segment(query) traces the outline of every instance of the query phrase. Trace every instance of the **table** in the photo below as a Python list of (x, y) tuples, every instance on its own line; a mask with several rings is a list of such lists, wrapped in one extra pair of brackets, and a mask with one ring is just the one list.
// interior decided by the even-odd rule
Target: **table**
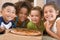
[(42, 36), (25, 36), (13, 34), (8, 32), (10, 30), (6, 30), (6, 33), (1, 35), (0, 36), (0, 40), (42, 40)]
[(53, 38), (50, 36), (43, 36), (42, 39), (45, 40), (56, 40), (58, 39)]

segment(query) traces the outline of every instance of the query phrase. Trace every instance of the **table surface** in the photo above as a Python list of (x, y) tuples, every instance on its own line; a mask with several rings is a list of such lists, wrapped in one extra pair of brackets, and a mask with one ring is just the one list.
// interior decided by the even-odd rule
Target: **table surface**
[(1, 35), (0, 36), (0, 40), (42, 40), (42, 36), (25, 36), (13, 34), (8, 32), (8, 30), (6, 30), (6, 33)]
[(42, 39), (45, 40), (56, 40), (58, 39), (53, 38), (50, 36), (43, 36)]

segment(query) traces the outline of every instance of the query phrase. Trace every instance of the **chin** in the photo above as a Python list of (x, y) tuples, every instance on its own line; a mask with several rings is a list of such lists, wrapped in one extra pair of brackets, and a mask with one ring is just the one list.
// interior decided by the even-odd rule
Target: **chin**
[(36, 22), (32, 22), (35, 24), (36, 24)]
[(8, 21), (14, 20), (12, 19), (8, 19)]

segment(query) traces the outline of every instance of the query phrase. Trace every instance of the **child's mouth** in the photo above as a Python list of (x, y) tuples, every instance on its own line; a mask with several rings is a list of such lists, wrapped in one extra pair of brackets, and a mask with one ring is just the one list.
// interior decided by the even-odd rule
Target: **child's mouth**
[(12, 17), (8, 16), (8, 19), (11, 20), (12, 20)]
[(7, 18), (11, 18), (13, 17), (9, 17)]
[(53, 18), (52, 14), (51, 16), (48, 16), (47, 19), (49, 19)]

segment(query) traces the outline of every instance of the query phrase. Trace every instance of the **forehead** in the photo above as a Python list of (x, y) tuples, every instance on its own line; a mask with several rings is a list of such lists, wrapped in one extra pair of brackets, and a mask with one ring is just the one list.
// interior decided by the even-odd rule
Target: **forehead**
[(27, 8), (22, 7), (19, 11), (19, 13), (22, 12), (20, 13), (27, 14), (28, 11)]
[(8, 6), (2, 9), (10, 10), (14, 10), (16, 9), (12, 6)]
[(21, 11), (27, 11), (27, 8), (22, 7), (20, 10)]
[(47, 6), (45, 6), (44, 10), (55, 10), (53, 6), (51, 5)]
[(31, 13), (29, 14), (34, 15), (39, 15), (41, 13), (37, 10), (31, 10)]

